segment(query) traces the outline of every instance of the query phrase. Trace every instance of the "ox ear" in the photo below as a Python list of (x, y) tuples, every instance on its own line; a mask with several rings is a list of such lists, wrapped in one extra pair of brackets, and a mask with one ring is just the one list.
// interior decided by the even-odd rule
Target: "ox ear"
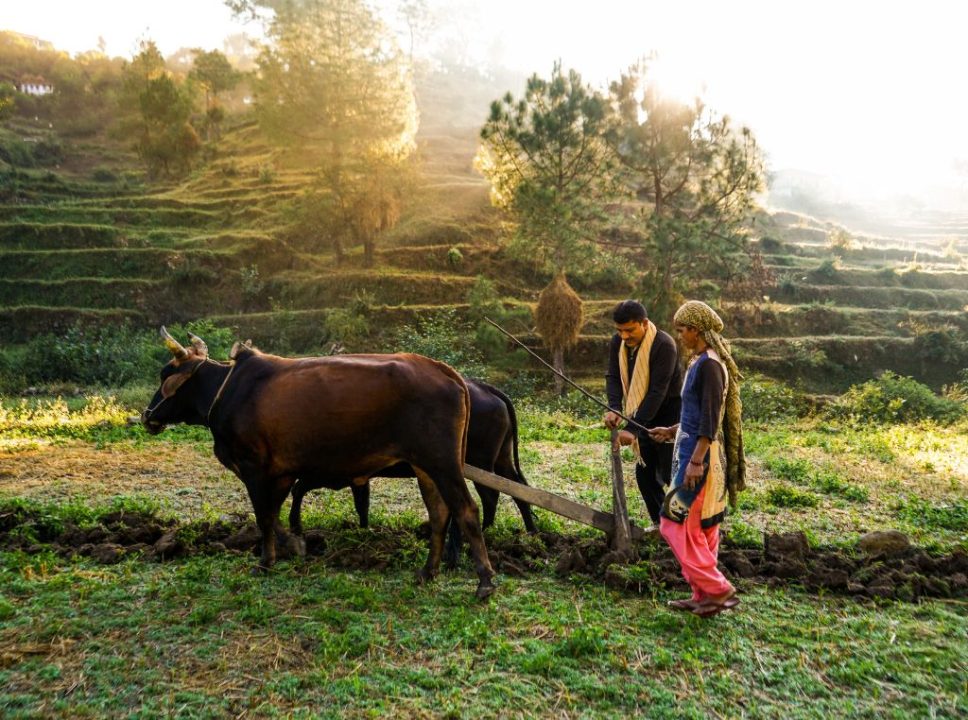
[(163, 383), (161, 389), (162, 399), (168, 399), (173, 396), (180, 387), (191, 377), (191, 373), (187, 372), (183, 372), (169, 376)]
[(208, 348), (206, 343), (199, 337), (192, 333), (188, 333), (190, 339), (193, 347), (198, 355), (201, 357), (208, 357)]
[(179, 359), (183, 359), (188, 356), (188, 351), (176, 340), (169, 333), (163, 325), (160, 331), (161, 336), (165, 342), (166, 346), (175, 358)]

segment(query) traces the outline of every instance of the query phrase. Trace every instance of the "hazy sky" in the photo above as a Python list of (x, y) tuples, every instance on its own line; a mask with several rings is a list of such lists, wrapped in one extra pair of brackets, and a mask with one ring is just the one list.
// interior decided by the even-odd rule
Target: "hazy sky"
[[(968, 208), (968, 175), (955, 169), (968, 166), (968, 95), (963, 74), (968, 68), (968, 4), (956, 0), (904, 2), (855, 0), (692, 0), (685, 2), (642, 0), (546, 1), (528, 0), (489, 0), (485, 2), (429, 0), (430, 6), (448, 8), (450, 17), (463, 26), (459, 32), (470, 56), (497, 58), (508, 67), (547, 74), (557, 57), (596, 85), (614, 78), (639, 56), (658, 50), (670, 91), (684, 94), (704, 84), (709, 105), (751, 127), (775, 170), (793, 168), (823, 175), (856, 200), (916, 194), (932, 204), (958, 200)], [(93, 48), (103, 35), (110, 54), (131, 55), (140, 37), (154, 38), (166, 54), (182, 46), (220, 47), (225, 34), (255, 29), (233, 21), (221, 0), (61, 0), (0, 0), (0, 26), (43, 37), (72, 52)]]

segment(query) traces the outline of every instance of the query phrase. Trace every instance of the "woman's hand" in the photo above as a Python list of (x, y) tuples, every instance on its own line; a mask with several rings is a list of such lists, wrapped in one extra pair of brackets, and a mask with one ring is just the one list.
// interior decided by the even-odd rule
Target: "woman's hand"
[(665, 427), (658, 427), (647, 429), (650, 438), (657, 443), (663, 443), (670, 442), (674, 439), (678, 428), (678, 424), (673, 426)]
[(686, 489), (691, 490), (698, 486), (703, 481), (705, 468), (702, 463), (691, 459), (688, 463), (683, 481), (683, 485)]

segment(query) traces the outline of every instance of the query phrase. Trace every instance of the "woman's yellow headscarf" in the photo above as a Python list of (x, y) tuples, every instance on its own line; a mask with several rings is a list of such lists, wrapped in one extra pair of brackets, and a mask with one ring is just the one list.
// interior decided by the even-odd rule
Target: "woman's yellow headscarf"
[(743, 445), (742, 422), (742, 404), (740, 396), (740, 384), (742, 376), (730, 352), (730, 346), (727, 340), (720, 335), (725, 325), (719, 315), (708, 305), (700, 301), (687, 301), (676, 311), (674, 318), (674, 324), (696, 328), (710, 347), (716, 351), (726, 367), (729, 376), (728, 380), (723, 423), (723, 431), (726, 456), (726, 482), (731, 505), (735, 506), (737, 493), (745, 489), (746, 466)]

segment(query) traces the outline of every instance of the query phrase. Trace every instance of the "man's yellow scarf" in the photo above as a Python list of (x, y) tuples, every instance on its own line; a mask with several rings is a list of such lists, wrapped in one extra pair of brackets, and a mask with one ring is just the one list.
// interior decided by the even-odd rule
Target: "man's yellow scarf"
[[(650, 321), (646, 319), (646, 334), (636, 350), (637, 358), (630, 381), (628, 366), (628, 350), (623, 344), (619, 351), (619, 366), (624, 398), (624, 413), (627, 417), (632, 418), (644, 399), (648, 390), (650, 378), (650, 370), (649, 357), (653, 343), (657, 333), (657, 327)], [(644, 465), (640, 451), (638, 439), (632, 443), (632, 448), (638, 463)]]

